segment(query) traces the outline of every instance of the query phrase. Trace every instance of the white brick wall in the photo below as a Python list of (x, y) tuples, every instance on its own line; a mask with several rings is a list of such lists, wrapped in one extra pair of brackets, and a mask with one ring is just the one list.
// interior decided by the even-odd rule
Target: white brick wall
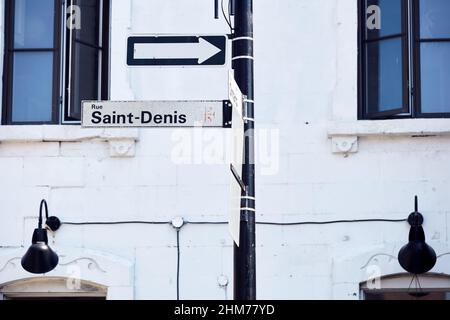
[(62, 187), (77, 187), (84, 186), (85, 182), (85, 173), (84, 158), (72, 158), (40, 157), (26, 157), (23, 161), (23, 173), (24, 185), (29, 186), (39, 186)]
[(59, 146), (60, 144), (58, 142), (36, 143), (11, 143), (2, 143), (2, 147), (0, 149), (0, 156), (5, 158), (10, 157), (54, 157), (59, 156), (60, 149)]
[[(259, 129), (277, 129), (280, 138), (276, 174), (262, 170), (262, 162), (257, 168), (257, 215), (259, 220), (284, 222), (368, 218), (405, 219), (413, 208), (413, 196), (419, 194), (421, 210), (425, 216), (425, 231), (430, 243), (442, 252), (448, 247), (450, 208), (449, 185), (450, 137), (444, 135), (422, 138), (379, 136), (360, 136), (358, 153), (349, 155), (333, 154), (328, 136), (329, 122), (356, 120), (356, 7), (352, 0), (289, 0), (279, 1), (257, 0), (255, 4), (256, 96), (256, 113)], [(100, 131), (85, 132), (75, 127), (13, 128), (0, 131), (0, 256), (10, 254), (11, 247), (29, 246), (32, 231), (36, 226), (40, 198), (48, 199), (50, 212), (65, 221), (170, 220), (178, 215), (192, 221), (227, 221), (229, 170), (227, 164), (205, 165), (196, 164), (178, 165), (173, 162), (173, 147), (178, 144), (176, 130), (155, 129), (141, 130), (133, 157), (110, 157), (107, 133)], [(389, 252), (406, 242), (409, 228), (406, 223), (364, 223), (320, 226), (257, 226), (258, 297), (262, 299), (354, 299), (359, 297), (360, 263), (371, 252)], [(126, 68), (125, 63), (126, 36), (135, 33), (178, 33), (223, 34), (229, 32), (223, 20), (213, 20), (212, 1), (204, 0), (187, 4), (183, 1), (135, 0), (131, 2), (113, 0), (112, 16), (111, 79), (111, 99), (116, 100), (141, 99), (222, 99), (226, 96), (228, 68)], [(120, 226), (64, 226), (51, 237), (51, 244), (63, 253), (66, 248), (87, 248), (125, 258), (134, 267), (134, 284), (124, 290), (138, 299), (174, 299), (176, 292), (176, 231), (169, 225), (124, 225)], [(188, 299), (215, 299), (232, 298), (232, 245), (226, 226), (189, 225), (181, 228), (181, 297)], [(351, 256), (352, 268), (342, 271), (341, 256)], [(436, 270), (450, 273), (449, 259), (440, 261)], [(230, 283), (226, 289), (218, 286), (217, 277), (221, 275), (227, 276)], [(127, 139), (138, 140), (138, 134), (124, 134)], [(109, 275), (101, 274), (96, 281), (105, 282)], [(114, 297), (120, 297), (120, 289), (114, 288)], [(433, 132), (433, 122), (427, 122), (427, 128)], [(384, 270), (393, 270), (387, 261)], [(284, 20), (282, 24), (274, 23), (277, 18)], [(114, 135), (120, 139), (119, 129)], [(438, 132), (444, 132), (440, 123)]]
[(14, 158), (0, 158), (0, 175), (2, 183), (4, 188), (8, 188), (12, 186), (19, 186), (23, 185), (23, 179), (24, 181), (23, 174), (24, 162), (23, 158)]

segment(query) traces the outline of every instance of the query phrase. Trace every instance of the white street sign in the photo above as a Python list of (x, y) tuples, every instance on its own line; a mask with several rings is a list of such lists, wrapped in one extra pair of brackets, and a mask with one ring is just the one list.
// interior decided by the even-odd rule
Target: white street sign
[(225, 109), (227, 101), (82, 101), (82, 126), (85, 127), (188, 127), (226, 127), (225, 122), (229, 121), (226, 117)]
[[(233, 137), (232, 152), (232, 165), (236, 171), (237, 175), (242, 178), (243, 153), (244, 149), (244, 128), (243, 111), (244, 97), (236, 82), (235, 82), (233, 73), (230, 70), (229, 79), (229, 99), (232, 104), (232, 133)], [(229, 231), (235, 243), (239, 246), (241, 212), (241, 196), (242, 190), (241, 186), (233, 174), (231, 174), (230, 193)]]

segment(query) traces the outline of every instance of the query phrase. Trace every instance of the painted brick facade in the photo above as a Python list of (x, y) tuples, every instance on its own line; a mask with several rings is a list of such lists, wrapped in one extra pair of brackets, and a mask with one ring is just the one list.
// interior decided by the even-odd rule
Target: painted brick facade
[[(356, 0), (255, 0), (256, 114), (258, 131), (260, 156), (257, 171), (257, 220), (282, 222), (380, 218), (403, 219), (413, 210), (413, 196), (419, 194), (427, 239), (440, 255), (449, 251), (450, 186), (450, 120), (428, 120), (416, 126), (415, 120), (403, 120), (403, 130), (393, 133), (378, 121), (363, 124), (364, 129), (357, 129), (357, 15)], [(171, 129), (142, 129), (132, 133), (113, 129), (114, 134), (66, 126), (45, 129), (26, 126), (0, 129), (0, 284), (25, 277), (19, 266), (6, 265), (14, 250), (20, 253), (27, 248), (36, 225), (39, 200), (48, 199), (50, 212), (64, 221), (115, 221), (132, 220), (169, 221), (175, 217), (193, 221), (227, 221), (229, 173), (227, 163), (205, 165), (205, 153), (223, 138), (221, 129), (213, 133), (219, 138), (211, 142), (211, 133), (187, 131), (191, 135), (192, 164), (178, 164), (179, 131)], [(393, 224), (379, 222), (320, 226), (257, 226), (257, 249), (258, 299), (359, 299), (359, 283), (368, 279), (364, 267), (372, 255), (379, 253), (395, 255), (407, 239), (409, 227), (406, 223)], [(146, 33), (223, 34), (230, 32), (223, 20), (213, 20), (213, 1), (112, 0), (111, 17), (111, 100), (225, 99), (227, 94), (228, 68), (127, 68), (126, 63), (126, 40), (129, 35)], [(50, 238), (51, 245), (60, 253), (103, 261), (110, 273), (105, 274), (85, 268), (81, 276), (112, 288), (110, 298), (171, 299), (176, 298), (176, 231), (169, 225), (123, 225), (119, 226), (64, 226)], [(232, 299), (232, 243), (226, 225), (186, 225), (180, 230), (181, 248), (180, 292), (183, 299)], [(358, 138), (358, 147), (350, 152), (333, 153), (332, 140), (339, 137), (345, 139)], [(381, 257), (376, 263), (385, 275), (402, 272), (397, 262)], [(124, 142), (132, 144), (133, 151), (122, 157), (110, 142)], [(450, 256), (443, 256), (433, 271), (450, 274)], [(92, 250), (114, 257), (102, 260), (81, 250)], [(217, 279), (224, 274), (229, 280), (229, 285), (221, 288)], [(113, 279), (125, 270), (131, 275), (116, 283)], [(264, 142), (272, 135), (277, 137), (269, 148)], [(66, 266), (59, 266), (54, 274), (64, 274)]]

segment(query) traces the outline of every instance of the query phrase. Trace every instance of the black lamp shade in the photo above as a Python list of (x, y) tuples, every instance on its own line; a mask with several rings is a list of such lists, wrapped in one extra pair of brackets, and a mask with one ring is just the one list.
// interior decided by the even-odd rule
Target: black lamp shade
[(422, 274), (427, 272), (431, 270), (434, 266), (437, 260), (435, 251), (428, 245), (424, 242), (410, 242), (401, 249), (399, 253), (399, 261), (401, 266), (407, 271), (413, 274)]
[(401, 248), (398, 255), (398, 259), (401, 266), (406, 271), (416, 275), (423, 274), (431, 270), (435, 266), (437, 259), (434, 249), (425, 242), (425, 233), (422, 226), (424, 219), (422, 215), (418, 211), (418, 199), (416, 195), (415, 202), (415, 212), (411, 213), (408, 219), (408, 221), (411, 226), (409, 234), (409, 242)]
[(21, 261), (22, 267), (27, 271), (31, 273), (37, 274), (41, 274), (46, 273), (52, 270), (57, 266), (59, 259), (56, 253), (48, 246), (47, 230), (40, 228), (34, 230), (32, 244), (23, 257)]

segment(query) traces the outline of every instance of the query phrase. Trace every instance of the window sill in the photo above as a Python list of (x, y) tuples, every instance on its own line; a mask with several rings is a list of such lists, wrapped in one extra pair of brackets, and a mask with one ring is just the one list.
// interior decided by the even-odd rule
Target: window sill
[(138, 129), (124, 129), (120, 128), (114, 129), (101, 129), (83, 128), (80, 126), (58, 125), (21, 125), (19, 126), (0, 126), (0, 143), (5, 142), (27, 143), (32, 142), (79, 142), (91, 140), (108, 141), (110, 146), (110, 155), (113, 157), (133, 157), (135, 154), (135, 144), (139, 139), (139, 133)]
[(361, 137), (390, 137), (394, 136), (409, 137), (440, 136), (450, 136), (450, 119), (401, 119), (399, 120), (378, 120), (374, 121), (368, 120), (351, 121), (343, 122), (331, 122), (328, 126), (328, 136), (332, 141), (333, 149), (333, 153), (343, 153), (345, 154), (358, 152), (358, 139)]

